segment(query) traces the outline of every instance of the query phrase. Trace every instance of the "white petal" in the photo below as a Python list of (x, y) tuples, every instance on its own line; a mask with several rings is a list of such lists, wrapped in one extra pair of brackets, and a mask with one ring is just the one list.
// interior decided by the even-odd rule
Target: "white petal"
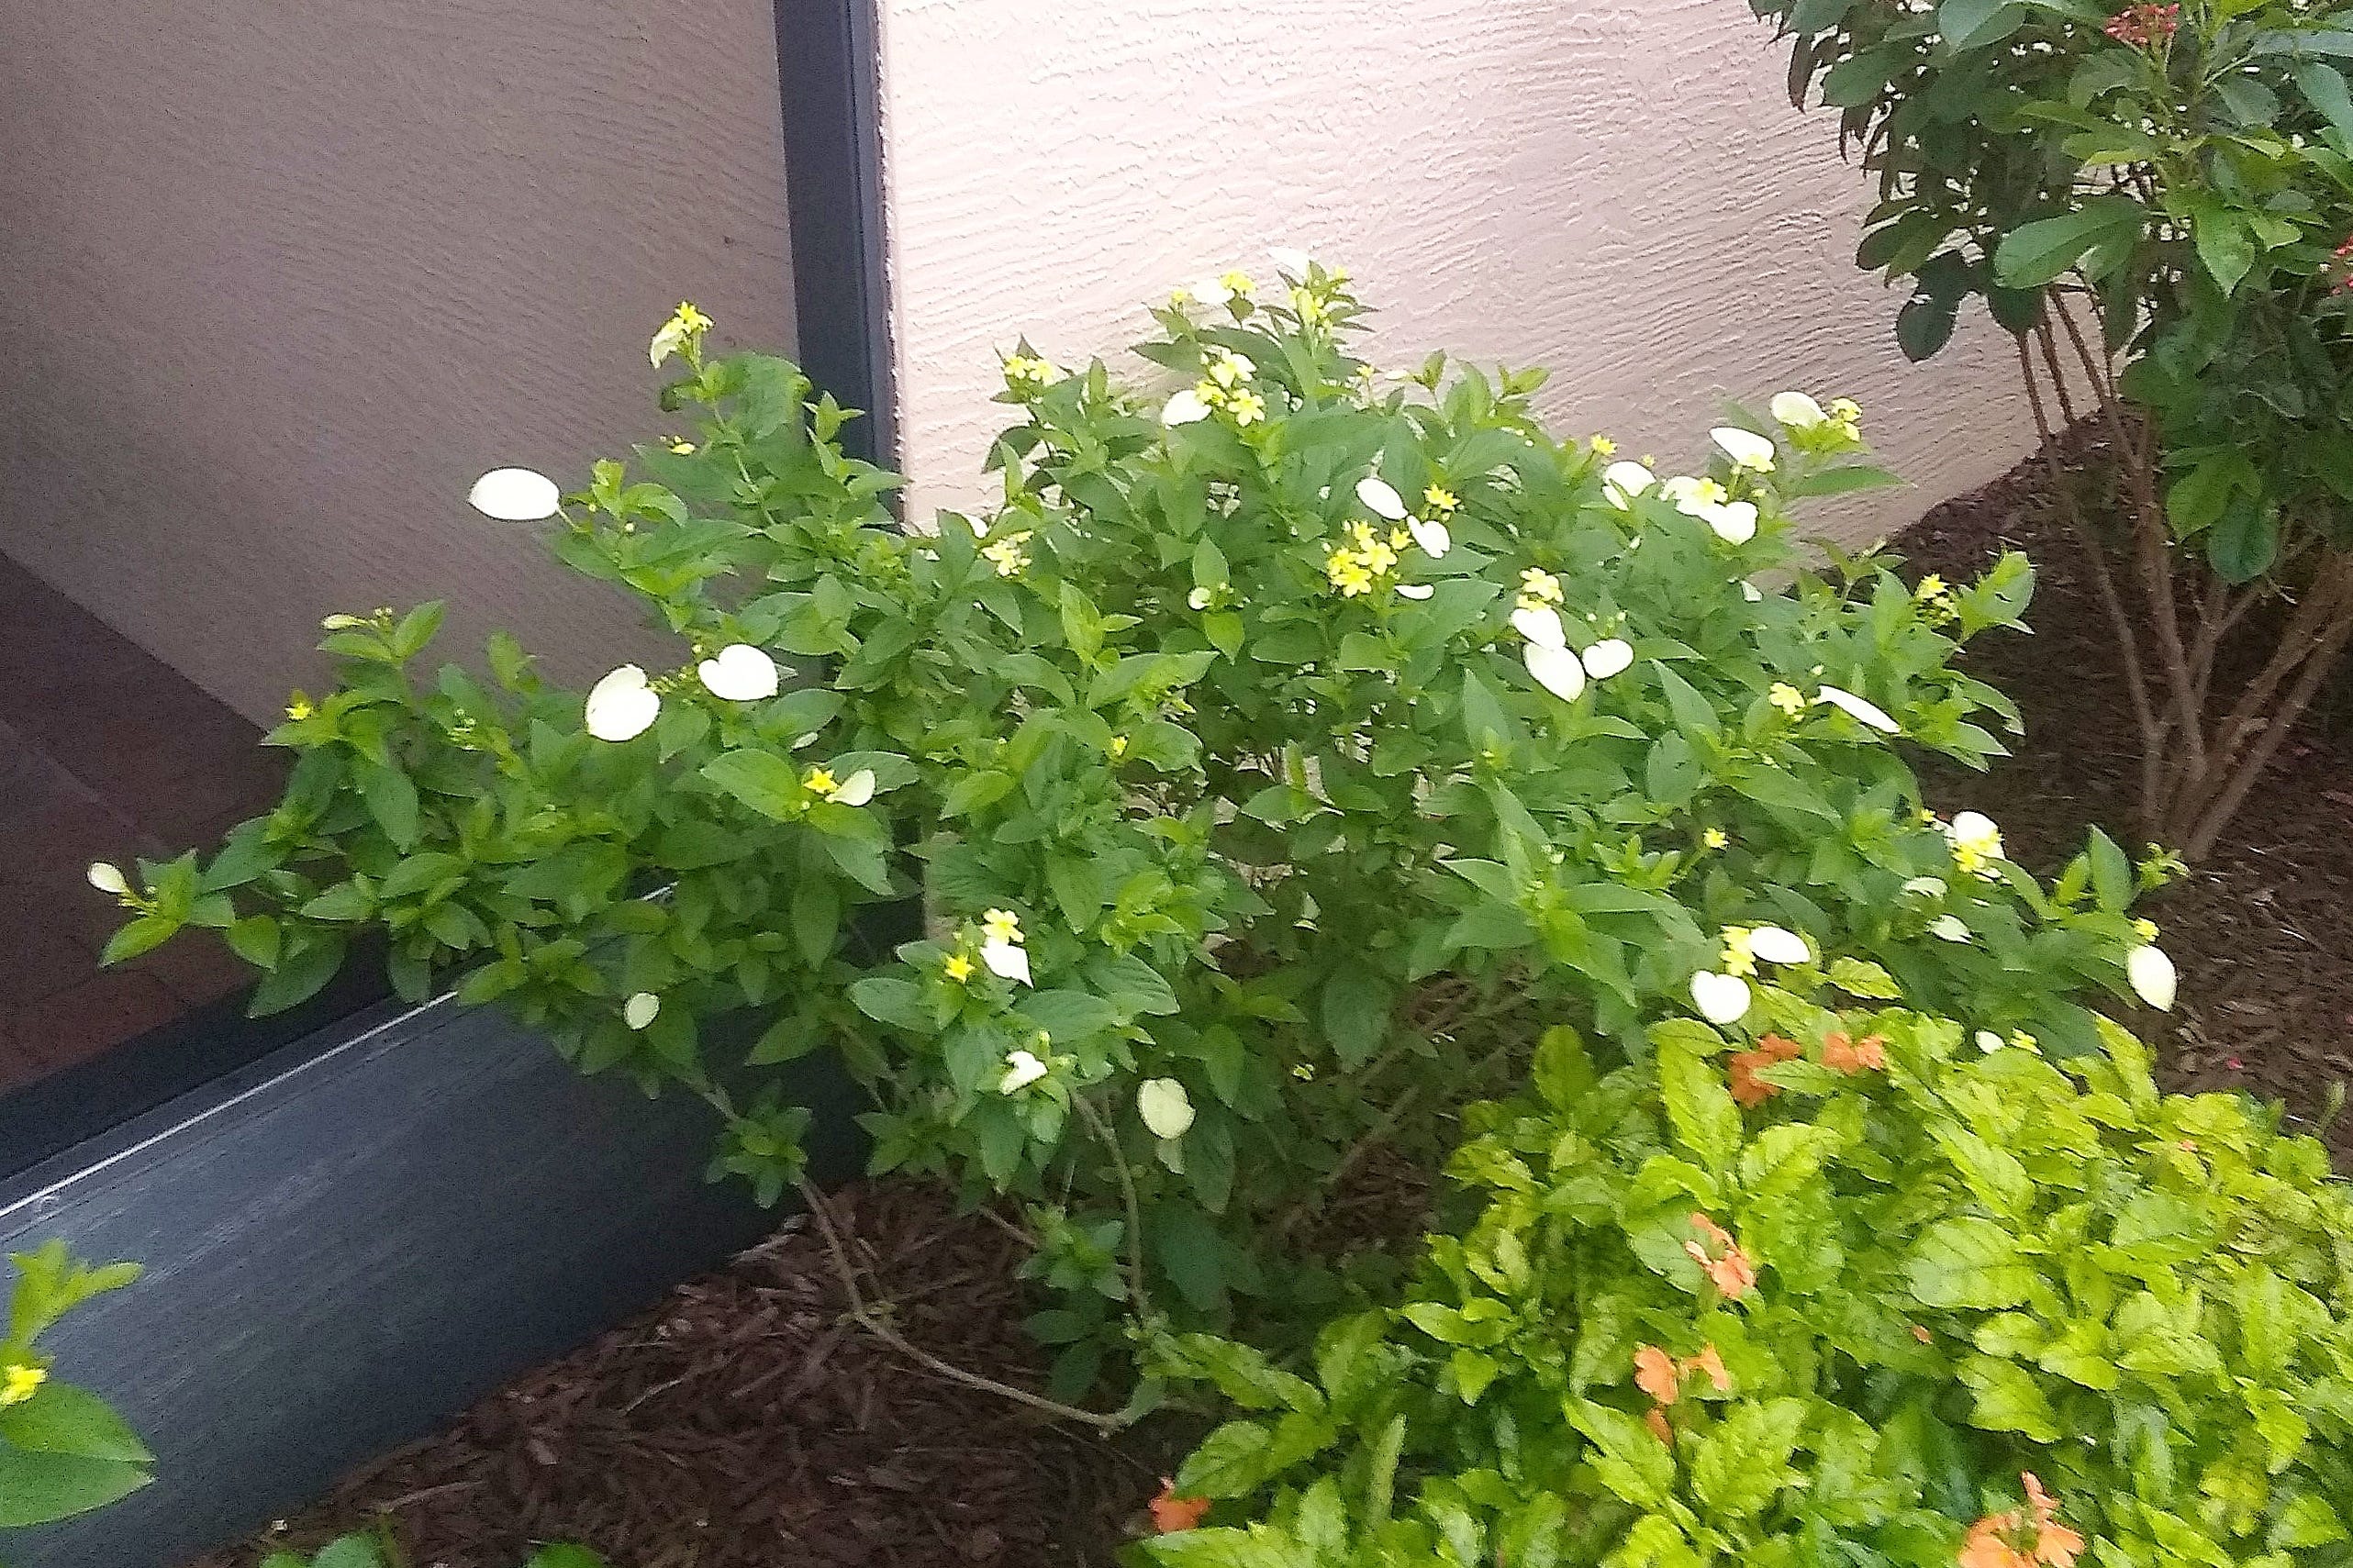
[(1204, 306), (1212, 307), (1227, 304), (1232, 297), (1232, 292), (1216, 278), (1208, 278), (1191, 285), (1186, 292)]
[(1971, 931), (1959, 917), (1947, 913), (1937, 917), (1927, 929), (1930, 934), (1946, 942), (1966, 943), (1971, 940)]
[(1137, 1105), (1140, 1117), (1155, 1137), (1165, 1140), (1180, 1138), (1194, 1122), (1196, 1114), (1184, 1085), (1175, 1079), (1155, 1078), (1144, 1082), (1138, 1089)]
[(1410, 600), (1423, 601), (1430, 599), (1434, 592), (1434, 584), (1400, 583), (1397, 587), (1396, 591), (1400, 596)]
[(2134, 950), (2127, 957), (2127, 975), (2134, 991), (2145, 1004), (2162, 1010), (2170, 1010), (2176, 998), (2178, 977), (2174, 963), (2162, 950), (2153, 945), (2145, 945)]
[(1753, 582), (1743, 580), (1741, 585), (1744, 600), (1752, 603), (1761, 602), (1766, 595)]
[(1307, 278), (1312, 264), (1312, 259), (1306, 250), (1293, 247), (1276, 246), (1269, 249), (1267, 254), (1281, 273), (1292, 280)]
[(1029, 958), (1024, 947), (1009, 941), (992, 940), (983, 943), (980, 952), (983, 962), (996, 976), (1032, 985)]
[(1957, 840), (1990, 840), (1999, 836), (1998, 825), (1988, 816), (1974, 810), (1965, 810), (1956, 815), (1950, 821), (1951, 835)]
[(1626, 507), (1633, 497), (1642, 495), (1656, 483), (1656, 477), (1649, 469), (1638, 462), (1623, 460), (1605, 468), (1602, 477), (1605, 497), (1613, 505), (1622, 508)]
[(830, 798), (835, 803), (852, 806), (861, 806), (868, 803), (875, 795), (877, 782), (873, 770), (862, 768), (855, 771), (837, 787)]
[(1777, 450), (1773, 442), (1762, 435), (1736, 427), (1718, 427), (1710, 431), (1711, 439), (1736, 466), (1761, 472), (1771, 470)]
[(1196, 611), (1207, 610), (1212, 596), (1209, 587), (1197, 585), (1188, 593), (1188, 607)]
[(1722, 494), (1721, 487), (1713, 486), (1712, 483), (1687, 475), (1678, 475), (1668, 479), (1660, 485), (1660, 495), (1687, 515), (1696, 517), (1703, 516), (1703, 508), (1710, 504), (1707, 498), (1711, 493)]
[(1523, 660), (1532, 676), (1549, 692), (1565, 701), (1574, 701), (1582, 691), (1586, 683), (1585, 673), (1576, 654), (1562, 647), (1531, 641), (1523, 646)]
[(644, 1029), (653, 1022), (660, 1011), (660, 997), (650, 992), (639, 992), (628, 998), (623, 1007), (623, 1018), (627, 1028), (633, 1031)]
[(1549, 606), (1534, 605), (1516, 607), (1511, 617), (1511, 625), (1533, 644), (1557, 649), (1565, 647), (1565, 632), (1558, 613)]
[(468, 503), (487, 516), (499, 520), (517, 521), (540, 520), (557, 513), (561, 493), (553, 481), (533, 470), (515, 467), (493, 469), (477, 479), (468, 493)]
[(1634, 654), (1631, 644), (1623, 639), (1611, 638), (1598, 641), (1583, 651), (1581, 661), (1587, 674), (1596, 680), (1604, 680), (1625, 671), (1634, 662)]
[(1356, 484), (1355, 494), (1360, 503), (1379, 517), (1391, 521), (1404, 521), (1408, 516), (1408, 509), (1399, 493), (1389, 484), (1377, 476), (1368, 476)]
[(1409, 531), (1418, 546), (1432, 559), (1443, 558), (1451, 549), (1451, 535), (1446, 524), (1437, 520), (1409, 517), (1406, 522)]
[(1186, 389), (1172, 395), (1164, 406), (1162, 419), (1165, 426), (1176, 427), (1200, 421), (1209, 417), (1211, 411), (1193, 390)]
[(1787, 429), (1808, 429), (1824, 423), (1828, 417), (1817, 401), (1804, 393), (1787, 391), (1773, 395), (1768, 406), (1771, 417)]
[(725, 700), (742, 702), (764, 700), (775, 695), (779, 686), (779, 670), (774, 660), (764, 651), (752, 645), (738, 643), (726, 646), (714, 658), (702, 661), (697, 665), (698, 678), (710, 693)]
[(625, 664), (609, 673), (593, 686), (585, 701), (585, 722), (588, 732), (597, 739), (617, 743), (632, 740), (649, 728), (658, 717), (661, 702), (660, 695), (649, 687), (644, 671), (634, 664)]
[(1010, 1095), (1047, 1074), (1048, 1068), (1037, 1056), (1026, 1050), (1016, 1050), (1007, 1054), (1006, 1070), (1000, 1081), (999, 1091)]
[(1887, 734), (1900, 734), (1900, 726), (1885, 711), (1863, 697), (1835, 686), (1823, 685), (1815, 701), (1837, 707), (1868, 727)]
[(1774, 926), (1760, 926), (1750, 931), (1749, 949), (1756, 958), (1769, 962), (1787, 965), (1810, 962), (1814, 955), (1805, 939), (1797, 933)]
[(2007, 1041), (1996, 1032), (1989, 1029), (1979, 1029), (1973, 1036), (1974, 1042), (1981, 1051), (1989, 1054), (2005, 1048)]
[(1746, 982), (1739, 977), (1702, 970), (1692, 976), (1689, 987), (1694, 1005), (1704, 1018), (1714, 1024), (1724, 1025), (1736, 1022), (1746, 1014), (1751, 1004), (1751, 991)]
[(1758, 511), (1754, 504), (1744, 501), (1708, 506), (1699, 514), (1714, 532), (1728, 542), (1735, 544), (1745, 543), (1754, 537), (1757, 528)]

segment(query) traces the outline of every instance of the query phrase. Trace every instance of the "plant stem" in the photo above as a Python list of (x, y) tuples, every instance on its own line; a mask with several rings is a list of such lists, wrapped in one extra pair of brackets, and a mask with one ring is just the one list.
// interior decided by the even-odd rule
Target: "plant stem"
[(1102, 1141), (1113, 1162), (1127, 1218), (1125, 1246), (1129, 1286), (1139, 1318), (1150, 1317), (1143, 1253), (1141, 1207), (1132, 1173), (1119, 1144), (1115, 1130), (1090, 1100), (1082, 1095), (1074, 1096), (1073, 1102), (1093, 1132)]

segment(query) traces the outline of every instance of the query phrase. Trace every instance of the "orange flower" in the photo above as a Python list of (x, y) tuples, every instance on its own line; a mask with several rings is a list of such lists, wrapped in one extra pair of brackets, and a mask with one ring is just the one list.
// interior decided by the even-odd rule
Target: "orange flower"
[(2033, 1559), (2011, 1546), (2010, 1540), (2023, 1522), (2023, 1516), (2016, 1512), (1985, 1517), (1972, 1526), (1957, 1557), (1958, 1568), (2034, 1568)]
[(1646, 1425), (1661, 1443), (1672, 1447), (1672, 1429), (1663, 1409), (1655, 1406), (1645, 1412), (1645, 1420)]
[(1155, 1530), (1160, 1533), (1176, 1533), (1195, 1529), (1212, 1505), (1210, 1499), (1177, 1496), (1175, 1492), (1173, 1480), (1164, 1477), (1162, 1490), (1148, 1504)]
[(1718, 1394), (1728, 1394), (1732, 1387), (1732, 1380), (1716, 1347), (1710, 1343), (1697, 1354), (1683, 1361), (1679, 1366), (1684, 1374), (1698, 1371), (1707, 1376)]
[(1686, 1240), (1684, 1249), (1724, 1296), (1735, 1299), (1756, 1286), (1756, 1266), (1729, 1234), (1702, 1213), (1695, 1212), (1690, 1217), (1692, 1225), (1704, 1240)]
[(1654, 1345), (1643, 1345), (1634, 1352), (1635, 1382), (1637, 1386), (1661, 1406), (1673, 1405), (1680, 1396), (1679, 1377), (1675, 1361), (1667, 1351)]
[(1845, 1032), (1832, 1031), (1824, 1037), (1823, 1058), (1824, 1065), (1843, 1073), (1853, 1074), (1867, 1070), (1883, 1070), (1886, 1064), (1883, 1038), (1876, 1035), (1868, 1036), (1859, 1042), (1852, 1041)]
[(2072, 1568), (2075, 1559), (2083, 1550), (2086, 1542), (2079, 1533), (2057, 1523), (2057, 1503), (2044, 1489), (2037, 1477), (2031, 1472), (2021, 1472), (2037, 1534), (2032, 1552), (2036, 1562), (2049, 1568)]
[(2032, 1473), (2021, 1473), (2029, 1501), (2029, 1510), (2013, 1510), (1986, 1517), (1973, 1525), (1957, 1557), (1958, 1568), (2071, 1568), (2085, 1544), (2082, 1536), (2057, 1522), (2057, 1505)]
[(1769, 1033), (1762, 1038), (1756, 1049), (1734, 1053), (1729, 1059), (1730, 1090), (1736, 1102), (1745, 1107), (1753, 1107), (1779, 1092), (1779, 1087), (1758, 1077), (1759, 1071), (1779, 1062), (1793, 1059), (1801, 1053), (1796, 1041)]

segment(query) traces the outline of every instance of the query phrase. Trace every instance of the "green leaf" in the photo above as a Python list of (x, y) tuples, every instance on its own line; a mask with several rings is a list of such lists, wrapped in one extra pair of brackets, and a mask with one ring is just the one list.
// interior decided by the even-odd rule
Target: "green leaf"
[(2101, 247), (2120, 244), (2138, 236), (2147, 214), (2138, 203), (2121, 197), (2098, 197), (2073, 212), (2027, 224), (2002, 237), (1994, 257), (1995, 282), (2011, 288), (2038, 288), (2056, 280)]
[(24, 1450), (139, 1463), (151, 1462), (153, 1456), (120, 1416), (106, 1402), (86, 1390), (52, 1381), (40, 1386), (31, 1397), (19, 1405), (0, 1409), (0, 1441)]
[(2027, 7), (2012, 0), (1942, 0), (1936, 8), (1937, 30), (1956, 51), (1983, 47), (2002, 40), (2016, 30), (2026, 18)]
[(1565, 1412), (1570, 1423), (1600, 1451), (1590, 1459), (1598, 1478), (1616, 1496), (1637, 1507), (1656, 1508), (1664, 1505), (1673, 1491), (1676, 1471), (1673, 1454), (1637, 1417), (1581, 1398), (1566, 1404)]
[(2349, 92), (2346, 79), (2339, 70), (2318, 60), (2306, 60), (2296, 64), (2293, 74), (2296, 84), (2307, 102), (2349, 141), (2353, 141), (2353, 92)]
[(547, 1547), (533, 1554), (524, 1564), (524, 1568), (608, 1568), (605, 1559), (583, 1547), (568, 1543), (560, 1543)]
[(19, 1451), (0, 1446), (0, 1529), (50, 1523), (104, 1507), (149, 1484), (152, 1477), (141, 1464), (69, 1454)]
[(1322, 995), (1321, 1015), (1324, 1032), (1343, 1063), (1353, 1068), (1367, 1061), (1379, 1051), (1389, 1034), (1393, 994), (1389, 985), (1368, 969), (1344, 968), (1334, 972), (1327, 981)]
[(1731, 1518), (1748, 1518), (1764, 1512), (1783, 1487), (1801, 1479), (1788, 1463), (1806, 1418), (1806, 1404), (1793, 1397), (1779, 1397), (1760, 1404), (1743, 1402), (1701, 1441), (1691, 1462), (1691, 1491), (1713, 1512)]
[(1899, 310), (1895, 330), (1898, 344), (1907, 360), (1916, 363), (1933, 357), (1949, 339), (1957, 323), (1959, 300), (1918, 291)]
[(2211, 565), (2225, 582), (2236, 584), (2250, 582), (2269, 570), (2277, 557), (2279, 539), (2278, 513), (2249, 495), (2235, 495), (2206, 536), (2206, 551)]
[(348, 947), (342, 932), (324, 927), (299, 925), (282, 927), (281, 951), (278, 963), (258, 984), (248, 1005), (248, 1016), (259, 1018), (291, 1008), (319, 992), (340, 968)]
[(1915, 1243), (1906, 1265), (1906, 1280), (1913, 1295), (1928, 1307), (1996, 1308), (2016, 1306), (2029, 1299), (2036, 1279), (2035, 1270), (2025, 1261), (2013, 1234), (1993, 1220), (1974, 1216), (1947, 1219), (1930, 1228)]
[(1980, 1354), (1971, 1356), (1959, 1369), (1960, 1380), (1976, 1395), (1969, 1423), (1987, 1430), (2015, 1430), (2040, 1443), (2058, 1440), (2064, 1429), (2032, 1373), (2013, 1362)]
[(851, 999), (860, 1011), (879, 1022), (919, 1034), (930, 1035), (935, 1027), (927, 1009), (922, 1006), (920, 990), (913, 982), (888, 976), (867, 976), (853, 983), (850, 988)]
[(702, 775), (723, 792), (756, 812), (777, 820), (789, 820), (798, 813), (804, 795), (797, 771), (790, 762), (771, 752), (753, 749), (737, 749), (720, 753), (701, 768)]
[(99, 962), (102, 966), (111, 966), (141, 956), (172, 938), (182, 929), (180, 921), (149, 915), (136, 917), (115, 931), (100, 954)]
[(2195, 248), (2202, 262), (2225, 295), (2233, 292), (2253, 265), (2257, 245), (2245, 219), (2235, 210), (2211, 200), (2200, 203), (2192, 211), (2192, 228)]
[(1701, 1055), (1681, 1033), (1662, 1023), (1652, 1029), (1663, 1100), (1678, 1140), (1715, 1173), (1727, 1172), (1739, 1151), (1742, 1140), (1741, 1114), (1712, 1059)]
[(416, 843), (419, 829), (420, 801), (415, 785), (408, 776), (398, 769), (370, 762), (359, 763), (358, 786), (369, 811), (395, 846), (405, 852)]

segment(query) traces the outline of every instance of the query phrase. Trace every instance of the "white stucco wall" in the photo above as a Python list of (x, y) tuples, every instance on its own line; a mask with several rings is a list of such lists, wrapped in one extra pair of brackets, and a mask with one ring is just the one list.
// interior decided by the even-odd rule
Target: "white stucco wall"
[(1890, 338), (1900, 299), (1851, 264), (1870, 178), (1837, 159), (1834, 118), (1792, 111), (1784, 94), (1785, 56), (1740, 0), (885, 0), (886, 163), (905, 456), (919, 508), (976, 498), (986, 440), (999, 426), (995, 349), (1021, 334), (1064, 362), (1099, 353), (1150, 370), (1119, 350), (1147, 330), (1143, 301), (1235, 262), (1265, 278), (1268, 243), (1298, 245), (1350, 268), (1380, 317), (1378, 357), (1407, 370), (1433, 348), (1556, 371), (1543, 404), (1564, 433), (1612, 432), (1630, 453), (1694, 454), (1719, 400), (1794, 386), (1863, 402), (1867, 433), (1913, 484), (1815, 514), (1848, 539), (1892, 527), (2003, 469), (2030, 441), (2005, 339), (1978, 317), (1929, 366), (1908, 366)]
[(315, 684), (321, 615), (447, 596), (450, 655), (476, 655), (488, 628), (511, 627), (568, 679), (592, 678), (636, 642), (637, 606), (554, 563), (532, 529), (489, 522), (463, 503), (484, 468), (521, 462), (579, 484), (589, 462), (663, 431), (646, 339), (682, 295), (709, 310), (727, 342), (789, 348), (793, 327), (774, 7), (765, 0), (133, 0), (63, 6), (0, 5), (0, 547), (224, 699), (256, 718), (274, 715), (291, 684)]

